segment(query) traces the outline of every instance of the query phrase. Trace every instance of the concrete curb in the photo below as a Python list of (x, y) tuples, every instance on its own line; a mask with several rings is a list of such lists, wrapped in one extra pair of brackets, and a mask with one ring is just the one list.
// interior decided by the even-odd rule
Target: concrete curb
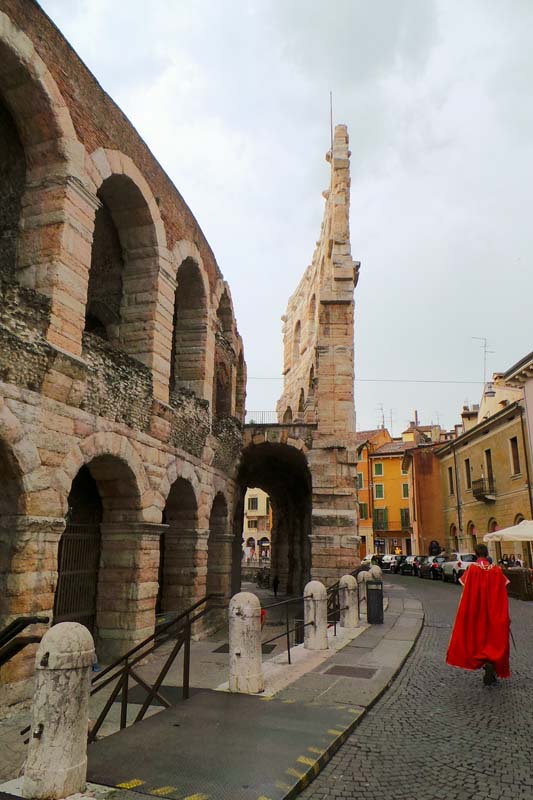
[(408, 652), (403, 658), (387, 684), (378, 691), (375, 696), (366, 706), (361, 708), (361, 712), (330, 744), (315, 762), (309, 765), (309, 769), (305, 772), (297, 782), (284, 796), (281, 800), (291, 800), (296, 797), (317, 777), (346, 740), (353, 732), (367, 714), (382, 697), (394, 682), (413, 651), (423, 629), (425, 616), (422, 612), (419, 628)]

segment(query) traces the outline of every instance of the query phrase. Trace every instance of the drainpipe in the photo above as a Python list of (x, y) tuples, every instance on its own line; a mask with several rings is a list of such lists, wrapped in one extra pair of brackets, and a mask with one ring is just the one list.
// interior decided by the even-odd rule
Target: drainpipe
[[(461, 535), (461, 540), (463, 537), (463, 533), (462, 516), (460, 496), (460, 488), (455, 447), (454, 447), (452, 443), (452, 449), (454, 461), (454, 468), (456, 489), (457, 507), (457, 511), (459, 531)], [(461, 543), (461, 547), (463, 546)]]
[[(528, 452), (529, 452), (526, 437), (524, 421), (524, 410), (522, 406), (519, 405), (522, 436), (526, 469), (526, 474), (528, 489), (528, 494), (530, 509), (531, 519), (533, 519), (533, 504), (532, 489), (530, 477), (530, 472)], [(528, 558), (530, 569), (533, 565), (533, 554), (531, 542), (529, 540), (528, 545)]]

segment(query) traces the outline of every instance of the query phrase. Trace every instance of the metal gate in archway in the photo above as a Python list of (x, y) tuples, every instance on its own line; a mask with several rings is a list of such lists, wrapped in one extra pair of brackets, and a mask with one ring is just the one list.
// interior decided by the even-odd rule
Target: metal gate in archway
[(67, 621), (81, 623), (94, 634), (96, 619), (96, 604), (101, 538), (99, 524), (77, 524), (69, 523), (60, 540), (58, 558), (58, 580), (54, 605), (54, 624)]

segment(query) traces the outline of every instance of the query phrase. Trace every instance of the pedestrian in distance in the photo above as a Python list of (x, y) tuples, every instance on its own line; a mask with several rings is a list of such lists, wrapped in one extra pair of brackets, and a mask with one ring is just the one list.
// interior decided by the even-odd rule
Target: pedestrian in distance
[(276, 574), (272, 582), (272, 586), (275, 598), (277, 598), (277, 594), (279, 586), (280, 581), (278, 576)]
[(484, 669), (484, 684), (489, 685), (497, 682), (497, 677), (506, 678), (510, 677), (509, 650), (510, 622), (507, 591), (506, 587), (509, 581), (500, 567), (489, 563), (487, 546), (479, 543), (475, 548), (477, 559), (463, 574), (460, 579), (464, 588), (460, 601), (447, 653), (446, 661), (449, 665), (468, 670)]

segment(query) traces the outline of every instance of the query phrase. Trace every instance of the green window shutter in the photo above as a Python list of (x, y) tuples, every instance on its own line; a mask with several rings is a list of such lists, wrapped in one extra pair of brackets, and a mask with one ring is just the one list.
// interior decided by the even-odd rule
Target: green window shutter
[(377, 509), (374, 509), (373, 512), (373, 526), (375, 529), (379, 529), (378, 526), (378, 518)]
[(386, 508), (384, 509), (383, 510), (383, 530), (387, 530), (388, 528), (388, 519), (387, 508)]

